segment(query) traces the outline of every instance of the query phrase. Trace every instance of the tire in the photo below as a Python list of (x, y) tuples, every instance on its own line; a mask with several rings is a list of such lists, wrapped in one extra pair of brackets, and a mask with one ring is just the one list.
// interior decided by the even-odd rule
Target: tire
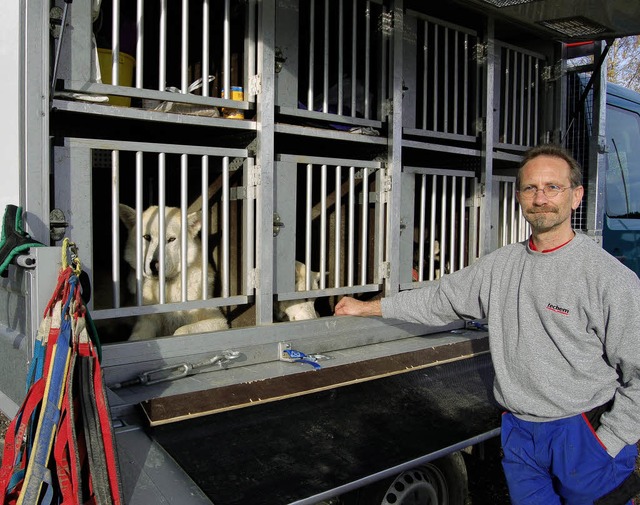
[(387, 479), (369, 486), (360, 490), (356, 502), (360, 505), (466, 505), (468, 496), (468, 478), (465, 464), (461, 454), (456, 452), (439, 459), (406, 471), (391, 479)]

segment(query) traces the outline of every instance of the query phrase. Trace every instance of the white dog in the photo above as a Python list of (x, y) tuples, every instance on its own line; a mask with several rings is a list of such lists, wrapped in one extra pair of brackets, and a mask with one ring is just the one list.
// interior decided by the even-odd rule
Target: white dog
[[(295, 321), (311, 319), (316, 319), (318, 315), (314, 307), (314, 299), (303, 299), (301, 300), (288, 300), (278, 302), (277, 307), (278, 313), (278, 319), (283, 320)], [(296, 291), (305, 291), (306, 266), (303, 262), (296, 261), (295, 272)], [(311, 289), (319, 289), (320, 273), (311, 271)], [(281, 314), (284, 313), (286, 317)]]
[[(120, 217), (128, 230), (128, 237), (125, 247), (124, 258), (132, 268), (128, 281), (128, 290), (135, 295), (136, 291), (136, 236), (142, 236), (142, 301), (146, 305), (159, 303), (159, 210), (157, 206), (150, 207), (142, 213), (142, 230), (136, 228), (135, 210), (121, 203), (120, 208)], [(130, 336), (130, 340), (147, 339), (167, 335), (215, 331), (228, 328), (228, 323), (221, 311), (215, 307), (209, 308), (185, 310), (139, 316)], [(169, 303), (182, 301), (181, 294), (182, 279), (181, 270), (181, 210), (173, 207), (165, 207), (165, 301)], [(203, 295), (202, 276), (202, 258), (201, 243), (197, 236), (201, 228), (201, 215), (198, 211), (187, 215), (187, 300), (201, 300)], [(210, 299), (213, 295), (214, 274), (213, 269), (209, 266), (205, 297)]]

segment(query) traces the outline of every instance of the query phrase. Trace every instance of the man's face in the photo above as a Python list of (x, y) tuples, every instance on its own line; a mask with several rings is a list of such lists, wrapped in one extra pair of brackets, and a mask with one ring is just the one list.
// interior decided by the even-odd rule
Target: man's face
[[(534, 233), (538, 233), (566, 228), (571, 229), (570, 219), (572, 210), (576, 209), (580, 204), (584, 191), (582, 185), (571, 189), (570, 172), (569, 166), (563, 159), (551, 156), (541, 155), (527, 162), (521, 172), (518, 200), (521, 206), (526, 220), (531, 224)], [(552, 197), (547, 196), (542, 191), (538, 191), (531, 197), (526, 197), (522, 192), (523, 188), (530, 187), (540, 190), (550, 186), (557, 186), (563, 188), (569, 188)]]

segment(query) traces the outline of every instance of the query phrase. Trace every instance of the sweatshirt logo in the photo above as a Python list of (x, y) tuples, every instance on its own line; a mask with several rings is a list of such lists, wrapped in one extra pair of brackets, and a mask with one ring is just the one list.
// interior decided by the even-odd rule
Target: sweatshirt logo
[(569, 316), (569, 310), (561, 307), (560, 306), (549, 303), (546, 307), (547, 309), (560, 314)]

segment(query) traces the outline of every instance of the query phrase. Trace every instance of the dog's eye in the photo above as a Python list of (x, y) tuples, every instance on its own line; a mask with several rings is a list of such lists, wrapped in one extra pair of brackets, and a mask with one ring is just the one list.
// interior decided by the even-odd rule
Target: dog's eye
[(146, 241), (151, 241), (151, 236), (149, 234), (145, 234), (144, 236), (143, 234), (143, 239)]
[(169, 237), (167, 241), (169, 243), (170, 243), (176, 240), (176, 237)]

